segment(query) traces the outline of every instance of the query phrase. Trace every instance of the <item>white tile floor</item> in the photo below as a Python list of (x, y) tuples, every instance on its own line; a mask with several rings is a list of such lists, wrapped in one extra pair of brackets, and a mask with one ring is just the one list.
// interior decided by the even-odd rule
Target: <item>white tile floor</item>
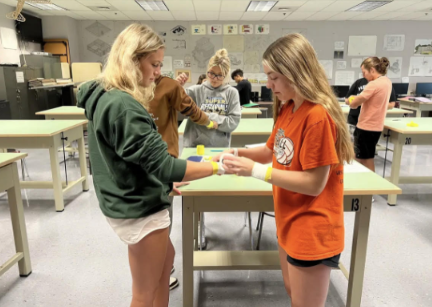
[[(131, 283), (127, 259), (127, 249), (109, 227), (100, 211), (92, 183), (90, 191), (84, 194), (78, 186), (65, 195), (66, 210), (62, 213), (55, 213), (52, 190), (23, 190), (23, 195), (33, 272), (28, 278), (19, 278), (17, 267), (10, 270), (0, 278), (0, 307), (72, 306), (76, 307), (117, 306), (129, 306), (131, 294)], [(401, 185), (404, 194), (399, 197), (397, 207), (389, 207), (386, 203), (386, 196), (376, 196), (372, 213), (362, 305), (366, 307), (381, 307), (432, 306), (432, 185)], [(214, 272), (196, 273), (196, 301), (198, 307), (241, 306), (290, 306), (279, 271), (249, 271), (227, 272)], [(249, 249), (248, 230), (243, 225), (243, 214), (206, 214), (208, 249)], [(402, 174), (432, 175), (432, 147), (413, 147), (404, 148)], [(4, 194), (0, 199), (0, 263), (6, 260), (14, 251), (8, 206)], [(31, 179), (50, 180), (48, 153), (42, 150), (28, 150), (27, 164)], [(174, 205), (174, 219), (171, 237), (177, 251), (174, 276), (181, 280), (182, 273), (181, 240), (181, 199), (176, 197)], [(330, 289), (326, 307), (343, 307), (346, 299), (347, 281), (340, 272), (332, 272)], [(266, 250), (276, 248), (274, 219), (266, 217), (261, 247)], [(346, 213), (346, 248), (342, 256), (345, 266), (349, 267), (353, 214)], [(171, 292), (170, 306), (182, 307), (182, 285)], [(77, 160), (72, 159), (67, 162), (70, 179), (79, 174)], [(382, 174), (383, 161), (381, 152), (380, 157), (376, 158), (377, 173)], [(257, 213), (252, 219), (257, 222)], [(386, 168), (390, 171), (391, 161)]]

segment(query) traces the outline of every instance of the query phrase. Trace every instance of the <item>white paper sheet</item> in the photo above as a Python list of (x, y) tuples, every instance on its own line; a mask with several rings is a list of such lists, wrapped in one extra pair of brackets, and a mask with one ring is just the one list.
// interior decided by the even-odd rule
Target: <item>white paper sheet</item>
[(348, 52), (348, 56), (373, 56), (376, 54), (376, 50), (377, 36), (349, 36)]
[(352, 58), (351, 61), (351, 68), (360, 68), (361, 64), (362, 64), (363, 60), (362, 58)]
[(16, 77), (17, 83), (24, 83), (25, 81), (24, 76), (24, 72), (20, 71), (17, 71), (16, 73)]
[(174, 60), (173, 63), (174, 69), (177, 69), (184, 68), (184, 61), (182, 60)]
[(336, 71), (335, 76), (335, 85), (346, 85), (350, 86), (354, 83), (355, 79), (354, 75), (354, 71)]
[(337, 69), (346, 69), (347, 65), (347, 62), (345, 61), (337, 61)]
[(341, 50), (343, 51), (345, 47), (344, 48), (345, 42), (343, 41), (336, 41), (334, 44), (334, 50)]
[(402, 77), (402, 83), (409, 83), (409, 77)]
[(172, 71), (172, 57), (170, 56), (165, 56), (163, 60), (163, 61), (162, 65), (163, 63), (162, 70), (165, 71)]
[(351, 164), (345, 164), (344, 167), (344, 173), (360, 173), (371, 172), (371, 171), (359, 163), (355, 163)]
[(3, 48), (6, 49), (10, 49), (17, 50), (18, 48), (18, 43), (16, 33), (14, 29), (5, 28), (1, 27), (3, 28), (0, 28), (0, 34)]
[(384, 50), (389, 51), (403, 51), (404, 49), (405, 39), (405, 35), (385, 35), (384, 38)]
[(320, 64), (322, 65), (327, 76), (327, 79), (332, 79), (333, 69), (333, 60), (319, 60)]
[(234, 35), (232, 36), (224, 36), (223, 39), (223, 48), (227, 49), (228, 53), (233, 52), (243, 52), (244, 50), (244, 36), (242, 35)]
[(410, 59), (409, 76), (424, 76), (425, 74), (425, 68), (424, 57), (411, 57)]
[(388, 78), (399, 78), (401, 77), (402, 63), (402, 57), (388, 57), (389, 61), (390, 61), (390, 65), (388, 69), (388, 73), (387, 74)]

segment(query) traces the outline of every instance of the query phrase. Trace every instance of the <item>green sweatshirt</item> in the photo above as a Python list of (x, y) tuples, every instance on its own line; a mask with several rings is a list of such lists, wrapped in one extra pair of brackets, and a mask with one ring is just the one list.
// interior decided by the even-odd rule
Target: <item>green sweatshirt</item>
[(123, 219), (144, 217), (160, 211), (170, 206), (168, 195), (172, 189), (172, 182), (181, 182), (186, 172), (186, 161), (173, 158), (167, 151), (167, 146), (157, 131), (156, 125), (149, 114), (141, 104), (128, 94), (119, 90), (105, 91), (97, 82), (90, 82), (80, 87), (77, 96), (78, 106), (85, 109), (85, 114), (89, 121), (88, 126), (88, 134), (89, 156), (93, 173), (93, 181), (101, 209), (104, 215), (111, 218)]

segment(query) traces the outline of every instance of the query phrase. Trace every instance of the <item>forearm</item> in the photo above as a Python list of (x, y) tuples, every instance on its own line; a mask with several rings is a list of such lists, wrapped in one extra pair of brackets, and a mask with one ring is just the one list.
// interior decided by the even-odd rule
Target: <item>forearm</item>
[(360, 95), (361, 96), (356, 96), (350, 104), (350, 107), (353, 109), (355, 109), (362, 105), (367, 99), (364, 97)]
[(324, 180), (319, 176), (310, 171), (289, 171), (274, 169), (272, 169), (272, 174), (269, 183), (282, 188), (286, 190), (306, 195), (313, 196), (318, 196), (323, 190), (327, 182), (329, 167), (324, 167), (323, 171), (327, 171), (327, 175)]
[(218, 115), (214, 113), (211, 113), (209, 117), (209, 118), (219, 124), (217, 130), (227, 133), (230, 133), (234, 131), (237, 127), (240, 121), (240, 113), (237, 117), (237, 115), (230, 115), (226, 116), (222, 115)]
[(186, 173), (182, 181), (191, 181), (203, 178), (212, 176), (213, 174), (213, 166), (211, 163), (195, 162), (187, 161)]
[(248, 149), (242, 148), (238, 149), (238, 156), (241, 157), (245, 157), (262, 164), (267, 164), (272, 162), (272, 158), (273, 154), (271, 150), (266, 146), (262, 146)]

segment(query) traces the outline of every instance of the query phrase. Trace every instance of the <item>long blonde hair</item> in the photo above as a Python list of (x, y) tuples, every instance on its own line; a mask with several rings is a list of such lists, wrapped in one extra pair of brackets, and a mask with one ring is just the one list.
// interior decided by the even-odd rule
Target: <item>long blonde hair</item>
[(125, 92), (129, 94), (146, 108), (147, 103), (153, 99), (154, 95), (154, 83), (149, 87), (145, 87), (141, 85), (142, 77), (142, 73), (140, 69), (140, 60), (151, 53), (165, 47), (162, 40), (149, 26), (134, 23), (122, 31), (117, 37), (114, 42), (102, 73), (99, 77), (98, 80), (105, 90), (117, 89)]
[[(273, 71), (277, 72), (285, 76), (293, 86), (296, 92), (309, 101), (316, 104), (322, 105), (329, 114), (335, 123), (337, 131), (336, 150), (340, 163), (349, 162), (354, 158), (353, 146), (351, 142), (347, 127), (346, 121), (341, 108), (329, 84), (324, 70), (318, 61), (315, 51), (306, 38), (299, 34), (291, 34), (280, 38), (274, 42), (268, 47), (263, 56), (263, 64), (267, 66)], [(278, 117), (281, 101), (274, 96), (273, 116), (275, 124)]]
[(230, 59), (228, 56), (228, 52), (225, 48), (217, 50), (214, 56), (210, 58), (208, 65), (208, 70), (215, 66), (219, 67), (222, 73), (225, 77), (223, 82), (226, 82), (229, 76), (230, 70), (230, 66), (231, 64)]

